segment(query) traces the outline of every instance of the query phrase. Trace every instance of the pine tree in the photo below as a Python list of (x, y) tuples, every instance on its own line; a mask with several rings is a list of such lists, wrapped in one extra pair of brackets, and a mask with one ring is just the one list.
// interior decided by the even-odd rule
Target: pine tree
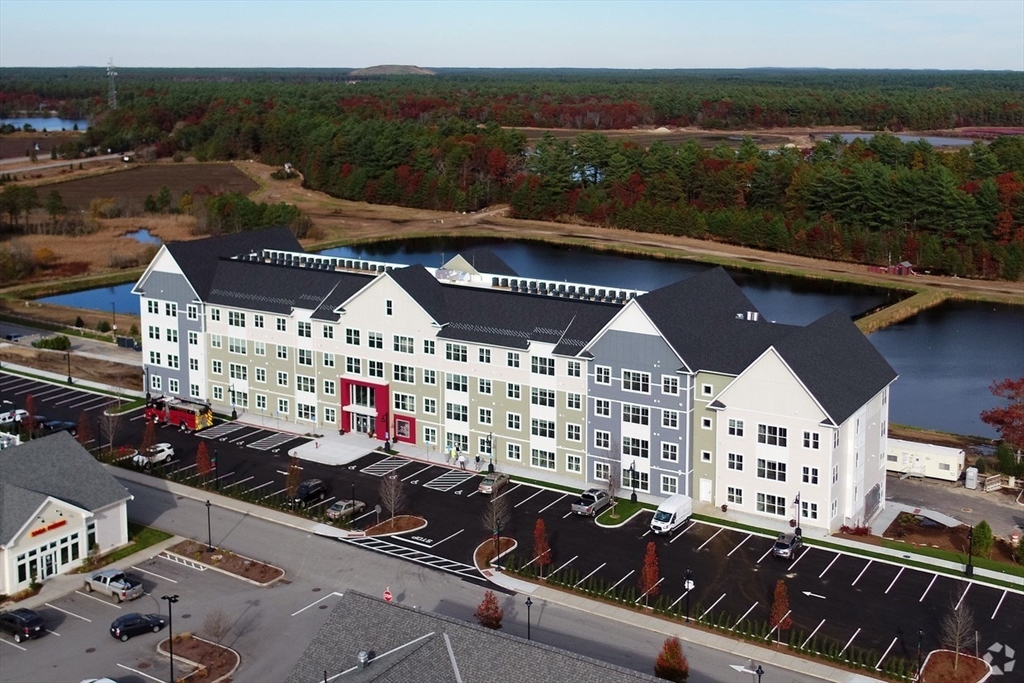
[(647, 606), (649, 598), (657, 596), (659, 589), (658, 585), (660, 580), (657, 554), (655, 542), (651, 541), (647, 546), (643, 565), (638, 583), (638, 587), (643, 595), (645, 607)]
[(678, 638), (670, 637), (665, 640), (662, 649), (655, 662), (654, 673), (656, 677), (679, 683), (687, 681), (689, 673), (688, 661), (682, 652), (681, 644)]
[(535, 563), (538, 567), (540, 571), (540, 576), (543, 577), (543, 572), (544, 568), (551, 563), (551, 553), (546, 531), (546, 527), (542, 518), (538, 518), (534, 530), (534, 551)]
[(974, 527), (972, 542), (971, 553), (976, 556), (988, 558), (990, 554), (994, 543), (992, 530), (987, 521), (983, 520)]
[(777, 628), (776, 639), (778, 643), (782, 630), (789, 629), (792, 624), (792, 620), (789, 614), (788, 590), (783, 580), (779, 579), (776, 584), (770, 615), (770, 627)]
[(486, 591), (483, 599), (475, 611), (474, 616), (483, 627), (497, 630), (502, 627), (503, 612), (494, 593), (489, 590)]

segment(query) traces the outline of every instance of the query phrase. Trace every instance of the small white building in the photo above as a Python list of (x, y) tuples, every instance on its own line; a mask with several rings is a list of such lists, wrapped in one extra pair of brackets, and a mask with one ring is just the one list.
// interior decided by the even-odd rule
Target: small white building
[(887, 440), (886, 457), (886, 471), (905, 477), (913, 476), (933, 478), (948, 481), (958, 481), (965, 467), (965, 453), (963, 449), (954, 448), (890, 438)]
[(41, 582), (55, 575), (66, 573), (82, 565), (93, 545), (100, 554), (128, 544), (126, 504), (133, 496), (67, 432), (59, 432), (0, 452), (0, 594), (11, 595), (29, 587), (33, 578)]

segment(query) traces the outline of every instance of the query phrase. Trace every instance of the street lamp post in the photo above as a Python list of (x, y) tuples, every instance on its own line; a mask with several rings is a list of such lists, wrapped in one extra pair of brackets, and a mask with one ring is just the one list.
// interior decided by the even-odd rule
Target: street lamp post
[(231, 413), (231, 420), (237, 420), (236, 399), (235, 391), (233, 386), (229, 386), (229, 392), (230, 390), (232, 412)]
[(690, 617), (690, 593), (694, 586), (692, 579), (692, 573), (691, 569), (687, 568), (684, 575), (684, 586), (686, 598), (686, 622), (689, 623)]
[(111, 301), (112, 313), (112, 328), (115, 338), (116, 336), (117, 327), (116, 318), (116, 305), (115, 301)]
[(488, 469), (488, 474), (494, 474), (493, 453), (493, 445), (492, 441), (493, 433), (489, 433), (487, 440), (487, 446), (489, 458)]
[(212, 463), (214, 469), (215, 479), (215, 490), (220, 491), (219, 466), (218, 449), (214, 448)]
[(144, 387), (146, 391), (146, 398), (147, 406), (151, 401), (151, 395), (149, 382), (148, 375), (148, 367), (144, 365)]
[(355, 486), (354, 479), (351, 483), (351, 499), (353, 502), (353, 505), (356, 498), (355, 497)]
[(973, 549), (973, 541), (974, 527), (973, 525), (969, 527), (968, 536), (968, 560), (965, 569), (965, 576), (969, 578), (973, 576), (973, 567), (972, 563)]
[(918, 676), (919, 678), (922, 666), (922, 651), (923, 629), (919, 629), (918, 633), (919, 639), (918, 638), (917, 657), (917, 670)]
[(764, 673), (763, 667), (759, 664), (755, 672), (757, 676), (757, 683), (761, 683), (761, 678)]
[(174, 674), (173, 641), (173, 618), (172, 607), (174, 603), (178, 602), (179, 596), (176, 594), (170, 596), (165, 595), (160, 598), (168, 602), (168, 620), (169, 636), (168, 641), (170, 660), (170, 683), (174, 683), (175, 679)]
[(531, 641), (531, 624), (530, 609), (533, 603), (530, 597), (528, 596), (525, 602), (527, 609), (528, 614), (527, 623), (527, 639)]
[(205, 506), (207, 511), (208, 525), (208, 541), (207, 552), (213, 552), (212, 539), (211, 512), (211, 504), (210, 500), (206, 500)]
[(631, 503), (637, 503), (636, 484), (636, 466), (635, 459), (631, 464), (629, 469), (630, 473), (630, 481), (632, 489), (631, 498)]
[(70, 351), (66, 352), (67, 370), (67, 380), (68, 384), (72, 384), (73, 382), (71, 374), (70, 357)]

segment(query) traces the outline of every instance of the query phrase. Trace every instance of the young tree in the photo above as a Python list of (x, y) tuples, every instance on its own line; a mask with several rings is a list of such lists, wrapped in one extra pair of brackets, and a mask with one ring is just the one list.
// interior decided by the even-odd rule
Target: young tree
[(93, 440), (91, 421), (87, 413), (83, 410), (80, 414), (76, 431), (76, 439), (81, 445), (85, 446)]
[(206, 634), (218, 644), (222, 639), (231, 630), (231, 620), (225, 611), (217, 609), (208, 613), (203, 622), (203, 628)]
[[(144, 453), (155, 443), (155, 423), (153, 419), (147, 420), (139, 450)], [(203, 450), (205, 447), (205, 443), (201, 443), (200, 446)]]
[(54, 225), (56, 225), (60, 217), (67, 213), (67, 208), (59, 191), (53, 189), (47, 196), (44, 203), (44, 207), (51, 219)]
[(503, 612), (495, 595), (492, 591), (487, 590), (482, 601), (478, 606), (474, 615), (482, 627), (499, 630), (502, 626)]
[(295, 455), (290, 458), (286, 478), (286, 489), (289, 500), (294, 500), (301, 482), (302, 469), (299, 460)]
[(612, 460), (609, 464), (609, 473), (606, 482), (606, 488), (613, 507), (609, 517), (614, 518), (618, 518), (619, 516), (615, 509), (616, 498), (621, 481), (620, 472), (620, 466), (618, 460), (617, 447), (614, 443), (612, 446)]
[(1010, 401), (1009, 405), (982, 411), (980, 416), (983, 422), (996, 428), (1002, 439), (1017, 448), (1024, 448), (1024, 377), (1017, 379), (1007, 378), (1001, 381), (994, 382), (990, 387), (990, 391), (996, 396)]
[(973, 638), (974, 631), (973, 614), (967, 604), (960, 604), (958, 609), (957, 604), (961, 602), (962, 595), (951, 594), (949, 608), (940, 626), (940, 639), (943, 645), (955, 651), (954, 662), (954, 671), (957, 670), (960, 651), (968, 647)]
[(499, 536), (501, 529), (507, 529), (511, 518), (512, 509), (509, 500), (506, 496), (498, 496), (493, 493), (485, 508), (481, 521), (484, 528), (494, 536), (495, 550), (498, 550)]
[(542, 518), (538, 518), (535, 525), (534, 534), (534, 546), (533, 551), (535, 559), (534, 563), (538, 566), (540, 576), (543, 577), (544, 568), (551, 563), (551, 551), (548, 541), (545, 523)]
[(789, 616), (790, 610), (788, 599), (788, 590), (783, 580), (779, 579), (776, 584), (770, 614), (770, 627), (777, 629), (776, 634), (777, 642), (781, 641), (781, 632), (790, 628), (792, 624), (792, 618)]
[(682, 683), (688, 679), (689, 671), (688, 662), (682, 651), (681, 644), (678, 638), (670, 637), (665, 640), (662, 649), (655, 662), (654, 673), (656, 677), (678, 683)]
[(196, 458), (196, 466), (197, 472), (203, 480), (204, 482), (212, 470), (212, 464), (205, 441), (201, 441), (198, 447)]
[(381, 478), (379, 493), (381, 504), (389, 511), (390, 517), (393, 520), (396, 513), (400, 512), (406, 506), (406, 497), (403, 483), (394, 473)]
[(986, 558), (990, 555), (994, 542), (992, 529), (987, 521), (983, 520), (974, 527), (972, 542), (971, 554), (977, 556)]
[(25, 410), (27, 411), (27, 415), (22, 420), (21, 427), (27, 431), (27, 438), (32, 439), (37, 426), (35, 422), (35, 399), (33, 394), (29, 393), (26, 397), (25, 404)]
[(113, 451), (114, 443), (122, 428), (124, 423), (124, 414), (105, 411), (100, 419), (100, 430), (103, 440), (107, 441), (108, 450)]
[(638, 582), (638, 587), (642, 594), (644, 599), (644, 605), (647, 606), (650, 597), (657, 597), (659, 590), (659, 585), (660, 580), (656, 544), (652, 541), (647, 544), (643, 565)]

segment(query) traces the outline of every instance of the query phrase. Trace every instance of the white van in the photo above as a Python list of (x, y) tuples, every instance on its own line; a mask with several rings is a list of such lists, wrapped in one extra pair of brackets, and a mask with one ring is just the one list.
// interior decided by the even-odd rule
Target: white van
[(0, 425), (20, 422), (24, 417), (28, 415), (27, 411), (23, 409), (18, 409), (0, 413)]
[(656, 534), (665, 534), (670, 533), (690, 520), (692, 512), (692, 500), (688, 495), (676, 494), (671, 496), (659, 505), (650, 525), (652, 531)]

